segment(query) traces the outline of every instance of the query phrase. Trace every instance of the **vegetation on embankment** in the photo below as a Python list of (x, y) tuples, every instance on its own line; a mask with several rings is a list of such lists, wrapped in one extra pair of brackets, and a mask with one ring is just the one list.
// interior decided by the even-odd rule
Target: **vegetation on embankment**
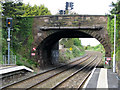
[(81, 44), (81, 40), (78, 39), (80, 38), (64, 38), (60, 40), (60, 45), (62, 45), (62, 47), (59, 51), (59, 61), (61, 62), (65, 62), (77, 57), (79, 57), (85, 54), (84, 48)]
[(113, 51), (114, 51), (113, 46), (114, 48), (114, 14), (116, 14), (116, 57), (117, 61), (120, 61), (120, 1), (119, 1), (115, 4), (116, 3), (112, 3), (113, 6), (115, 6), (111, 11), (111, 16), (108, 16), (108, 27), (107, 25), (108, 34), (111, 38), (111, 43), (112, 47), (111, 45), (112, 50), (112, 53), (111, 53), (113, 57), (114, 52)]
[(102, 60), (100, 64), (100, 67), (104, 67), (105, 65), (105, 50), (102, 44), (100, 44), (96, 46), (89, 46), (91, 45), (85, 46), (84, 45), (84, 49), (87, 50), (93, 51), (97, 51), (102, 53)]
[(104, 62), (105, 54), (105, 50), (102, 44), (100, 44), (96, 46), (89, 46), (91, 45), (85, 46), (84, 47), (85, 50), (96, 51), (101, 52), (103, 55), (103, 60)]
[(1, 18), (2, 6), (0, 2), (0, 62), (1, 64), (2, 56), (2, 18)]
[(105, 52), (104, 48), (102, 44), (100, 44), (96, 46), (89, 46), (91, 45), (85, 46), (84, 45), (84, 49), (87, 50), (96, 51), (100, 51), (101, 53), (105, 53)]
[[(115, 51), (116, 55), (116, 60), (119, 61), (120, 61), (120, 15), (117, 15), (116, 28), (116, 53)], [(113, 56), (114, 52), (114, 18), (110, 18), (114, 15), (108, 17), (108, 33), (111, 38), (111, 50), (112, 48), (111, 56)]]
[[(8, 17), (12, 17), (13, 19), (13, 31), (11, 31), (11, 54), (16, 55), (17, 61), (17, 65), (24, 65), (29, 67), (32, 68), (36, 66), (38, 64), (31, 60), (30, 56), (31, 51), (31, 47), (33, 40), (32, 30), (33, 18), (29, 18), (29, 16), (34, 16), (47, 15), (51, 15), (50, 11), (44, 5), (38, 6), (37, 5), (31, 6), (29, 4), (25, 5), (25, 4), (16, 0), (16, 2), (15, 2), (11, 0), (13, 2), (7, 2), (7, 1), (2, 3), (2, 5), (3, 23), (2, 28), (3, 26), (2, 35), (3, 33), (2, 44), (2, 49), (3, 55), (7, 55), (7, 36), (6, 23), (6, 18)], [(75, 38), (76, 39), (72, 39), (68, 38), (70, 39), (64, 39), (59, 42), (65, 46), (65, 51), (66, 52), (62, 53), (62, 50), (60, 50), (60, 56), (63, 54), (64, 54), (65, 57), (61, 57), (61, 60), (68, 60), (73, 58), (78, 57), (84, 54), (84, 50), (79, 39)], [(24, 17), (25, 18), (20, 18), (20, 17)], [(72, 48), (72, 50), (69, 49)]]
[(115, 7), (111, 10), (111, 14), (112, 15), (108, 16), (108, 28), (107, 28), (109, 36), (111, 39), (111, 44), (112, 46), (111, 47), (112, 51), (111, 56), (113, 56), (114, 52), (114, 16), (116, 13), (116, 53), (115, 51), (116, 55), (117, 67), (117, 71), (120, 77), (120, 1), (116, 2), (118, 3), (113, 3), (111, 4)]
[[(7, 55), (7, 38), (6, 22), (6, 18), (8, 17), (12, 17), (13, 19), (13, 25), (11, 33), (12, 37), (11, 35), (11, 54), (16, 55), (17, 61), (17, 65), (23, 65), (27, 66), (31, 68), (35, 67), (38, 64), (36, 63), (35, 62), (31, 60), (30, 56), (32, 43), (33, 41), (32, 28), (33, 22), (33, 18), (29, 18), (29, 16), (34, 16), (47, 15), (51, 15), (50, 11), (43, 5), (38, 6), (36, 5), (32, 6), (28, 4), (26, 5), (23, 3), (16, 0), (17, 1), (11, 0), (11, 2), (5, 1), (7, 2), (3, 1), (2, 4), (2, 12), (3, 22), (2, 29), (3, 27), (2, 32), (3, 36), (2, 41), (2, 49), (3, 55)], [(25, 18), (20, 18), (20, 17), (24, 17)]]

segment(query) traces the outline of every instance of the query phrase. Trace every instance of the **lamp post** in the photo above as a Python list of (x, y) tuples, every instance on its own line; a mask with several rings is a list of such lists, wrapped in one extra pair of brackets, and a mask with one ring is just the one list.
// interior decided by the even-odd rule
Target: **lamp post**
[(114, 48), (113, 61), (113, 72), (116, 72), (116, 13), (114, 16)]
[[(115, 13), (114, 16), (114, 48), (113, 61), (113, 72), (116, 72), (116, 14), (118, 13)], [(115, 7), (113, 5), (109, 5), (111, 7)]]

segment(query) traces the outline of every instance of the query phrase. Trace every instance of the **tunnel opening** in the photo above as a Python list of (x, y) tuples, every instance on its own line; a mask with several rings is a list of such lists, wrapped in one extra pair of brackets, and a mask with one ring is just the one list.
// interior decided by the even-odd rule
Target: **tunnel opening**
[[(62, 38), (94, 38), (94, 37), (84, 32), (76, 30), (72, 31), (73, 30), (64, 30), (59, 31), (50, 35), (46, 38), (39, 44), (37, 48), (38, 56), (39, 57), (37, 57), (39, 61), (38, 61), (40, 64), (41, 65), (44, 67), (45, 66), (56, 64), (58, 63), (59, 55), (59, 40)], [(101, 36), (99, 40), (98, 38), (96, 38), (103, 46), (105, 50), (105, 56), (109, 55), (108, 54), (108, 52), (106, 48), (106, 47), (108, 48), (106, 44), (104, 45), (104, 41), (102, 41), (103, 43), (101, 43), (100, 39), (101, 40)]]

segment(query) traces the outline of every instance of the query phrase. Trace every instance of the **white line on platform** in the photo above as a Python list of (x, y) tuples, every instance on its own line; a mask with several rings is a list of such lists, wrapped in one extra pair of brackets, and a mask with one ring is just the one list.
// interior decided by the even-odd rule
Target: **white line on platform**
[(86, 84), (82, 87), (85, 88), (86, 88), (88, 83), (89, 83), (90, 80), (93, 74), (96, 69), (95, 67), (92, 71), (92, 72), (85, 83)]
[(97, 84), (97, 88), (108, 88), (108, 83), (107, 80), (108, 82), (107, 77), (107, 69), (101, 68), (98, 80)]

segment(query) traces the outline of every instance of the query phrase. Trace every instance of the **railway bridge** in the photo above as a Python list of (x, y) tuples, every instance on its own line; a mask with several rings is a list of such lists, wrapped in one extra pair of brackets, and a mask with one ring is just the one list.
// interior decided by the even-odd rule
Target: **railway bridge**
[(110, 58), (111, 54), (110, 39), (108, 35), (107, 28), (107, 24), (108, 20), (107, 16), (103, 15), (53, 15), (49, 16), (37, 16), (33, 17), (33, 24), (32, 29), (34, 41), (33, 41), (32, 45), (31, 52), (33, 52), (33, 49), (32, 48), (36, 48), (35, 56), (34, 57), (35, 61), (37, 61), (40, 65), (44, 65), (51, 64), (53, 60), (54, 62), (57, 61), (59, 54), (59, 40), (62, 38), (95, 38), (104, 46), (105, 52), (105, 56)]

